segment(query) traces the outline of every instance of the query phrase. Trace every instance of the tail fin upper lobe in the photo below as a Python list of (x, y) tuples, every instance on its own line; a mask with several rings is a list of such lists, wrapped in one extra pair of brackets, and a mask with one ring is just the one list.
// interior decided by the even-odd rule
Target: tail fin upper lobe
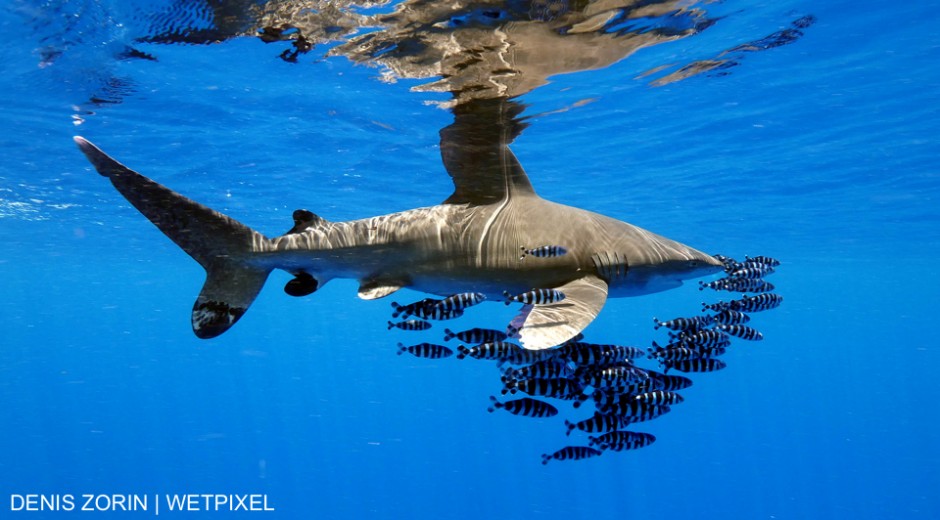
[(166, 235), (203, 266), (207, 273), (207, 279), (193, 307), (192, 322), (194, 333), (204, 339), (215, 337), (226, 331), (245, 313), (260, 291), (271, 269), (251, 265), (247, 260), (250, 255), (268, 241), (264, 236), (237, 221), (185, 197), (124, 166), (81, 137), (74, 137), (75, 142), (100, 174), (108, 179), (123, 196)]

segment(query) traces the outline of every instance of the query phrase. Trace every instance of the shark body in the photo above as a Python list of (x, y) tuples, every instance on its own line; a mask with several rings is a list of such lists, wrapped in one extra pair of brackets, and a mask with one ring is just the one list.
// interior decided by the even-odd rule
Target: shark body
[[(75, 141), (94, 167), (137, 209), (206, 269), (207, 278), (193, 308), (192, 323), (196, 336), (209, 339), (226, 331), (245, 313), (274, 269), (284, 269), (295, 277), (284, 290), (293, 295), (308, 295), (333, 278), (351, 278), (360, 281), (359, 297), (376, 300), (405, 287), (442, 296), (478, 291), (492, 300), (538, 288), (558, 289), (566, 298), (552, 303), (525, 305), (510, 327), (526, 349), (543, 349), (558, 345), (580, 333), (599, 313), (607, 298), (645, 294), (677, 287), (685, 280), (721, 271), (722, 263), (712, 256), (630, 224), (592, 212), (544, 200), (535, 193), (523, 169), (506, 145), (490, 151), (486, 164), (467, 164), (473, 155), (459, 154), (442, 142), (442, 154), (455, 183), (455, 193), (439, 205), (346, 222), (331, 222), (303, 209), (294, 213), (294, 226), (284, 235), (271, 239), (226, 216), (189, 199), (120, 164), (85, 139), (76, 136)], [(520, 248), (561, 246), (566, 254), (542, 258), (520, 257)], [(476, 167), (484, 168), (485, 183), (478, 174), (466, 174)]]

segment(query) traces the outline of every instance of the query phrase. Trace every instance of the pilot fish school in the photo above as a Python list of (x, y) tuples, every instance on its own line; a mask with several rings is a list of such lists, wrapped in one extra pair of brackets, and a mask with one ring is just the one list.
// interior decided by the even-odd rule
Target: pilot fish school
[[(755, 293), (735, 300), (702, 304), (702, 314), (663, 321), (653, 317), (655, 330), (668, 329), (668, 343), (661, 346), (655, 340), (647, 350), (632, 346), (586, 343), (582, 334), (552, 349), (528, 350), (511, 341), (514, 331), (478, 328), (456, 332), (445, 328), (444, 342), (456, 339), (475, 346), (458, 345), (456, 358), (495, 361), (501, 374), (503, 396), (525, 393), (528, 397), (502, 401), (491, 395), (489, 411), (503, 410), (517, 416), (545, 419), (559, 416), (559, 406), (575, 415), (587, 401), (593, 405), (594, 413), (583, 420), (564, 419), (566, 436), (587, 434), (587, 444), (572, 444), (541, 456), (543, 465), (552, 460), (577, 460), (599, 456), (608, 451), (620, 452), (648, 446), (657, 439), (650, 433), (626, 430), (633, 425), (652, 420), (669, 412), (685, 399), (677, 392), (694, 384), (688, 377), (667, 373), (671, 370), (686, 373), (712, 372), (726, 368), (726, 363), (719, 358), (727, 352), (733, 338), (748, 341), (762, 341), (763, 335), (750, 325), (751, 314), (775, 308), (782, 304), (782, 297), (770, 292), (775, 286), (762, 278), (773, 273), (780, 262), (768, 256), (747, 257), (745, 263), (716, 254), (724, 266), (725, 277), (708, 283), (700, 282), (700, 290)], [(429, 320), (446, 320), (461, 316), (466, 308), (480, 303), (482, 299), (473, 294), (460, 294), (441, 300), (427, 298), (408, 305), (393, 304), (393, 318), (404, 318), (401, 322), (389, 322), (389, 327), (409, 331), (424, 331), (433, 327)], [(454, 350), (442, 344), (424, 342), (407, 346), (398, 342), (398, 354), (408, 353), (418, 358), (439, 359), (454, 356)], [(532, 295), (507, 296), (506, 304), (516, 301), (528, 304), (528, 299), (543, 297), (563, 300), (564, 294), (543, 295), (534, 291)], [(635, 360), (645, 357), (658, 363), (662, 371), (636, 366)]]
[(164, 512), (234, 512), (238, 511), (255, 512), (270, 512), (276, 509), (270, 505), (266, 494), (137, 494), (11, 494), (10, 499), (10, 512), (35, 512), (46, 511), (85, 512), (126, 511), (149, 512), (159, 515), (161, 511), (161, 504)]

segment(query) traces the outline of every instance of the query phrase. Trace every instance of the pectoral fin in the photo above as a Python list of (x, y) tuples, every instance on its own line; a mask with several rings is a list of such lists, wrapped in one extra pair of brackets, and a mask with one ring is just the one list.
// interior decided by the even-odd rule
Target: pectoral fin
[(372, 300), (381, 298), (389, 295), (401, 289), (405, 285), (399, 282), (379, 281), (363, 281), (360, 286), (358, 293), (359, 298), (366, 300)]
[(596, 318), (607, 299), (608, 289), (607, 283), (595, 276), (586, 276), (556, 288), (565, 294), (564, 300), (549, 304), (526, 305), (510, 326), (517, 329), (515, 336), (519, 338), (524, 347), (531, 350), (539, 350), (554, 347), (574, 337)]

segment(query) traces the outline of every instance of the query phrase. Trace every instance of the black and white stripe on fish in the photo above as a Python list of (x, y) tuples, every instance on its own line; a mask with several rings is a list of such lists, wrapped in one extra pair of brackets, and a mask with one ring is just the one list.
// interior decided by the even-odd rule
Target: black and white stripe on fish
[(490, 396), (492, 406), (488, 408), (489, 413), (499, 409), (503, 409), (515, 415), (539, 418), (556, 416), (558, 412), (556, 407), (548, 403), (542, 401), (527, 397), (503, 402), (499, 402), (495, 396)]
[(400, 355), (405, 352), (409, 353), (420, 358), (437, 359), (449, 357), (453, 355), (453, 351), (449, 348), (444, 346), (425, 342), (408, 346), (398, 342), (398, 354)]
[(530, 304), (534, 305), (554, 303), (563, 300), (565, 297), (564, 293), (556, 289), (548, 289), (542, 288), (533, 290), (517, 295), (511, 295), (508, 291), (504, 291), (504, 295), (506, 299), (505, 303), (508, 305), (513, 302), (517, 302), (529, 305)]
[(568, 250), (564, 247), (556, 245), (545, 245), (534, 248), (528, 248), (525, 246), (521, 246), (522, 255), (518, 258), (523, 261), (527, 256), (531, 256), (541, 258), (557, 257), (567, 254)]

